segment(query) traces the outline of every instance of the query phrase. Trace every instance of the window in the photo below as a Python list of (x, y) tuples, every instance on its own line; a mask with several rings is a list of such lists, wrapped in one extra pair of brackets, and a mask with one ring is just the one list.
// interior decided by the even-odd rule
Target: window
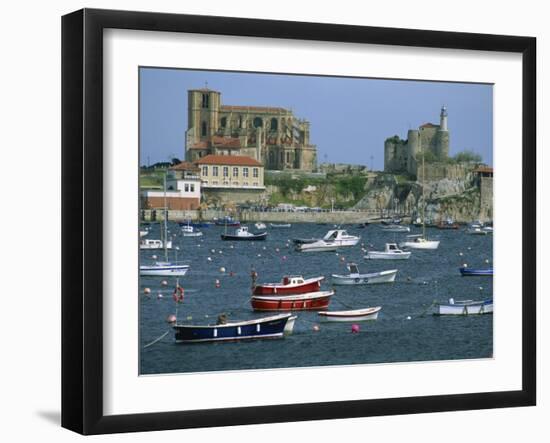
[(191, 185), (190, 183), (190, 190), (192, 193), (195, 192), (195, 186), (193, 182)]
[(218, 175), (218, 166), (213, 166), (213, 173), (212, 171), (213, 176), (217, 177)]
[(272, 131), (276, 131), (278, 128), (278, 122), (276, 118), (273, 118), (272, 117), (270, 126)]
[(248, 167), (244, 167), (243, 170), (243, 177), (248, 177), (249, 175), (249, 169)]
[(227, 119), (226, 117), (222, 117), (220, 122), (220, 126), (223, 128), (225, 128), (227, 125)]
[(257, 168), (253, 168), (253, 176), (254, 178), (258, 178), (259, 174), (259, 169)]
[(237, 167), (234, 167), (233, 170), (233, 177), (238, 177), (239, 175), (239, 171)]
[(204, 120), (201, 125), (201, 134), (202, 136), (206, 136), (207, 134), (207, 124)]
[(214, 185), (218, 185), (218, 181), (216, 180), (211, 183)]
[(238, 182), (233, 182), (233, 186), (238, 186)]
[(244, 182), (243, 185), (243, 186), (247, 187), (245, 186), (249, 186), (249, 183), (248, 182)]
[(227, 181), (223, 181), (223, 185), (229, 185), (229, 182)]
[(283, 163), (284, 161), (284, 152), (281, 151), (280, 156), (280, 162)]
[(253, 185), (254, 186), (259, 186), (258, 182), (254, 182)]
[(202, 175), (204, 176), (208, 176), (208, 166), (203, 166), (202, 169)]
[(290, 152), (286, 152), (286, 162), (289, 163), (290, 163)]
[(223, 167), (223, 177), (228, 177), (229, 173), (228, 175), (228, 167)]
[(202, 108), (208, 108), (209, 106), (209, 95), (207, 94), (202, 94)]
[(255, 117), (253, 121), (253, 124), (255, 128), (262, 127), (263, 123), (262, 119), (259, 117)]
[(185, 183), (184, 189), (185, 187), (185, 192), (189, 192), (189, 184), (187, 183)]
[(243, 117), (240, 115), (239, 114), (238, 120), (238, 124), (239, 128), (242, 128), (243, 121)]

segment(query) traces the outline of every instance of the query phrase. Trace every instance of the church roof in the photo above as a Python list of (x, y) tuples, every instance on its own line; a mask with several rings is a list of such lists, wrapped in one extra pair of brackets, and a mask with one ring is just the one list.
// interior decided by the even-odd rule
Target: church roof
[(240, 148), (241, 146), (240, 139), (235, 137), (228, 137), (214, 136), (211, 138), (211, 142), (214, 146), (230, 148)]
[(284, 108), (279, 107), (257, 106), (251, 106), (229, 105), (222, 105), (221, 108), (222, 111), (228, 111), (247, 112), (245, 111), (260, 113), (285, 113), (290, 111)]
[(247, 166), (264, 166), (260, 162), (250, 157), (245, 156), (223, 155), (208, 155), (195, 161), (195, 164), (200, 165), (224, 165)]

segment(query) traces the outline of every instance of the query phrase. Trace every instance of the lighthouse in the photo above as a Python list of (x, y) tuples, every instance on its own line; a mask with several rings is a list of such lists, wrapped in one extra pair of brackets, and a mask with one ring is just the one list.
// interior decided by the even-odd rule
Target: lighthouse
[(447, 124), (447, 110), (446, 106), (442, 106), (440, 116), (440, 126), (439, 130), (444, 131), (448, 131)]

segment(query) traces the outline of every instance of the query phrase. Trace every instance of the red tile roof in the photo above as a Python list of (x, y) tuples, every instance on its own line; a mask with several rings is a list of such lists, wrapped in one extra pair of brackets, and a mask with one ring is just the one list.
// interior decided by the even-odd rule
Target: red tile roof
[(230, 148), (239, 148), (241, 147), (240, 138), (228, 137), (213, 136), (211, 139), (212, 144), (216, 146), (220, 146)]
[(250, 157), (245, 156), (221, 155), (208, 155), (195, 161), (195, 164), (200, 165), (224, 165), (247, 166), (263, 166), (260, 162)]
[(251, 106), (229, 105), (222, 105), (221, 108), (222, 111), (242, 111), (240, 112), (248, 111), (260, 113), (285, 113), (290, 111), (284, 108), (279, 107), (257, 106)]
[(181, 171), (181, 170), (185, 171), (196, 170), (199, 168), (193, 163), (184, 161), (180, 163), (171, 167), (170, 169), (173, 170), (177, 170)]

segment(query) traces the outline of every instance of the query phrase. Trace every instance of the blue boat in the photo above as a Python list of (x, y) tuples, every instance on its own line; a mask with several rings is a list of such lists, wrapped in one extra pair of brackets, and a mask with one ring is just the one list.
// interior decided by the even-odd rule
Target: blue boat
[(492, 268), (488, 269), (470, 269), (466, 267), (461, 267), (459, 269), (462, 276), (493, 276), (493, 270)]
[(190, 343), (232, 341), (263, 339), (273, 339), (284, 338), (285, 335), (289, 335), (292, 331), (296, 317), (289, 313), (245, 321), (235, 322), (225, 322), (225, 317), (221, 315), (218, 319), (218, 324), (212, 325), (187, 325), (177, 324), (174, 326), (175, 334), (175, 339), (177, 343)]

